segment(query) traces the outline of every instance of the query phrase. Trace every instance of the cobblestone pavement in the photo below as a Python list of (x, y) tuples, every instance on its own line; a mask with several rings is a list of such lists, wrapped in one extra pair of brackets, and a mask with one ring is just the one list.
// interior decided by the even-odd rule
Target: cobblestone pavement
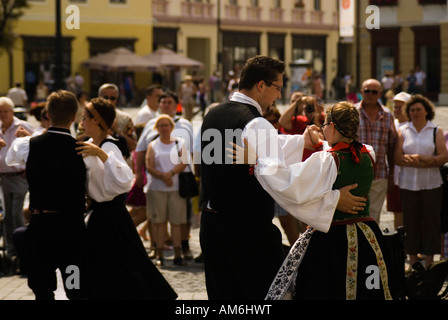
[[(203, 264), (192, 261), (188, 262), (187, 266), (182, 267), (172, 266), (172, 251), (168, 251), (166, 254), (167, 261), (166, 266), (158, 268), (179, 295), (178, 300), (207, 300)], [(27, 285), (27, 279), (16, 275), (9, 275), (5, 276), (0, 276), (0, 300), (33, 300), (34, 296)], [(199, 242), (199, 216), (194, 216), (192, 220), (193, 224), (191, 232), (190, 247), (195, 258), (201, 253)], [(448, 130), (448, 107), (437, 107), (435, 123), (441, 126), (444, 131)], [(393, 214), (386, 211), (384, 206), (380, 224), (381, 229), (387, 228), (393, 231)], [(61, 300), (66, 299), (64, 292), (61, 285), (61, 281), (59, 276), (58, 288), (56, 292), (56, 299)], [(193, 122), (196, 131), (200, 123), (200, 117), (196, 116)], [(125, 109), (135, 117), (138, 109), (134, 108)], [(149, 242), (145, 241), (144, 244), (149, 253)], [(283, 243), (288, 244), (286, 236), (283, 234)], [(280, 225), (276, 217), (273, 222), (278, 226)], [(285, 106), (279, 108), (283, 111)]]

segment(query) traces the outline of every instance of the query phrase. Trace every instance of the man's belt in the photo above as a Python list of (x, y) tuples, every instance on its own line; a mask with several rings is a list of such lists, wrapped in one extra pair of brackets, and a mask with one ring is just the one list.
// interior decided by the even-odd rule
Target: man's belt
[(54, 214), (61, 213), (61, 211), (50, 210), (36, 209), (30, 209), (32, 215), (43, 214)]
[(216, 211), (212, 209), (208, 208), (204, 208), (203, 210), (202, 208), (202, 212), (212, 213), (214, 214), (218, 214), (218, 211)]
[(17, 172), (12, 172), (0, 173), (0, 177), (3, 176), (7, 177), (18, 176), (22, 175), (26, 172), (24, 171), (21, 171)]

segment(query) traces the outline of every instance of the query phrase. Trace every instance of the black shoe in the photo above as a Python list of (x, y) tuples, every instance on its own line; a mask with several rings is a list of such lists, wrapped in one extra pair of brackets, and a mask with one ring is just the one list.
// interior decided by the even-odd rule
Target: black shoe
[(160, 267), (165, 265), (164, 259), (162, 258), (161, 260), (160, 258), (156, 260), (155, 263), (156, 266), (160, 266)]
[(19, 260), (17, 256), (13, 256), (11, 259), (11, 272), (15, 275), (21, 274), (20, 273), (19, 265), (20, 266)]
[(186, 266), (186, 262), (182, 257), (178, 257), (173, 260), (173, 265), (180, 266)]
[(182, 252), (184, 259), (188, 260), (192, 260), (193, 259), (193, 255), (190, 250), (189, 248), (184, 248), (183, 247)]
[(152, 259), (156, 258), (156, 250), (153, 250), (153, 249), (149, 252), (148, 256), (151, 260)]
[(13, 258), (15, 257), (4, 256), (3, 263), (2, 261), (2, 266), (1, 266), (3, 274), (9, 276), (13, 275)]
[(201, 252), (201, 254), (193, 260), (197, 263), (203, 263), (204, 261), (203, 255)]

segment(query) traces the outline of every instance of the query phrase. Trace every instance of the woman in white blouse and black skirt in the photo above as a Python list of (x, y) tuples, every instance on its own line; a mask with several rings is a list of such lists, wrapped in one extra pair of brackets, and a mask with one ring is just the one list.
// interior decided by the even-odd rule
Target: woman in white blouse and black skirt
[(86, 142), (80, 142), (79, 153), (83, 155), (87, 170), (88, 186), (88, 195), (91, 200), (91, 207), (92, 211), (87, 224), (89, 277), (91, 299), (174, 299), (178, 296), (150, 260), (125, 205), (125, 198), (132, 185), (133, 179), (132, 170), (125, 161), (113, 138), (109, 137), (107, 133), (115, 118), (115, 107), (103, 98), (92, 99), (83, 111), (82, 122), (85, 132), (91, 139)]
[(435, 115), (435, 108), (431, 101), (421, 95), (415, 95), (407, 102), (405, 111), (410, 121), (399, 128), (397, 143), (395, 149), (395, 163), (401, 167), (399, 172), (398, 183), (400, 190), (400, 196), (403, 212), (403, 219), (406, 236), (406, 250), (410, 257), (410, 266), (418, 261), (418, 254), (424, 254), (426, 267), (433, 262), (434, 254), (440, 253), (441, 245), (440, 215), (443, 195), (442, 182), (439, 167), (448, 161), (448, 154), (444, 139), (443, 131), (432, 122)]

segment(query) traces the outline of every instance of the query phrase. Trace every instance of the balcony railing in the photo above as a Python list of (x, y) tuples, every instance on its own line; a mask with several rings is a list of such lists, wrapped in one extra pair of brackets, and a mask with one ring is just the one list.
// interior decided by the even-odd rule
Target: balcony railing
[(262, 9), (261, 7), (249, 6), (251, 7), (247, 7), (247, 20), (252, 21), (256, 20), (260, 20), (261, 18)]
[(300, 23), (299, 24), (305, 23), (305, 18), (306, 10), (304, 9), (292, 9), (291, 14), (292, 19), (292, 23), (298, 24), (296, 23)]
[(322, 11), (310, 11), (311, 23), (316, 24), (322, 24), (323, 22), (324, 16), (324, 12)]
[(182, 10), (182, 16), (186, 17), (201, 18), (209, 18), (213, 17), (213, 11), (214, 5), (209, 3), (186, 2), (182, 2), (181, 6)]
[(153, 15), (163, 16), (167, 16), (168, 14), (168, 8), (169, 2), (165, 0), (153, 0), (152, 3), (152, 7)]
[(281, 22), (283, 21), (284, 13), (284, 9), (278, 8), (271, 8), (270, 11), (270, 20), (274, 22)]
[(225, 8), (225, 17), (230, 20), (235, 20), (240, 19), (240, 13), (241, 7), (237, 5), (227, 5)]

